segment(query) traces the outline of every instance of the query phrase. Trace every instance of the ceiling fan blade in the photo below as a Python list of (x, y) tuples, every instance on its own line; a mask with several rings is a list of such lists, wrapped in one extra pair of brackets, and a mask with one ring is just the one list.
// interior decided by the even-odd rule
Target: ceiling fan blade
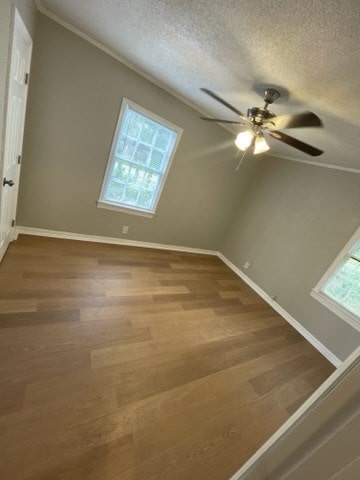
[(230, 104), (226, 101), (210, 90), (205, 88), (201, 88), (200, 90), (202, 91), (225, 106), (238, 115), (246, 121), (246, 122), (251, 123), (248, 119), (245, 114), (244, 114), (235, 107)]
[(287, 135), (282, 132), (278, 131), (266, 131), (270, 136), (284, 143), (312, 156), (318, 156), (325, 152), (301, 141), (293, 137)]
[(235, 124), (243, 124), (242, 122), (227, 120), (217, 119), (205, 117), (200, 117), (200, 119), (208, 121), (216, 122), (220, 123)]
[(270, 125), (279, 130), (294, 128), (309, 127), (322, 127), (323, 124), (320, 118), (315, 114), (309, 111), (307, 111), (302, 113), (293, 115), (289, 114), (272, 117), (269, 121)]

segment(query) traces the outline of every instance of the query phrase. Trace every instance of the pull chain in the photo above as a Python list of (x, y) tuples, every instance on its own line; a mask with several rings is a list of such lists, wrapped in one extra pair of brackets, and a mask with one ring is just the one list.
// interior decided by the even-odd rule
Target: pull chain
[[(235, 170), (238, 171), (238, 170), (242, 163), (246, 155), (247, 151), (248, 150), (245, 150), (242, 155), (240, 160)], [(240, 151), (239, 149), (236, 156), (236, 160), (237, 159)]]

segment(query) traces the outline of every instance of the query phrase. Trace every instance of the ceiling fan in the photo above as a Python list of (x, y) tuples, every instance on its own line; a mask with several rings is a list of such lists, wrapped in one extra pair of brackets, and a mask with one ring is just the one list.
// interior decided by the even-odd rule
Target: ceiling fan
[(252, 153), (257, 154), (262, 153), (270, 149), (266, 141), (266, 134), (311, 156), (317, 156), (322, 155), (323, 151), (286, 134), (281, 131), (292, 128), (311, 127), (322, 127), (323, 123), (319, 117), (310, 111), (306, 111), (298, 114), (288, 114), (277, 116), (268, 109), (271, 104), (280, 97), (279, 91), (273, 88), (268, 88), (265, 92), (264, 98), (265, 104), (263, 108), (259, 107), (248, 108), (246, 115), (213, 92), (206, 88), (201, 88), (202, 91), (235, 113), (240, 117), (239, 121), (226, 120), (204, 117), (199, 118), (208, 121), (236, 125), (240, 125), (248, 129), (239, 133), (236, 138), (235, 143), (238, 148), (243, 151), (252, 150)]

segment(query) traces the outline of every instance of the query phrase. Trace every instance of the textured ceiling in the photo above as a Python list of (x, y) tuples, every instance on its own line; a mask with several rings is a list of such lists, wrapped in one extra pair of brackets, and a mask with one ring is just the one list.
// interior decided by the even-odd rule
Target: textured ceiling
[(360, 0), (224, 0), (220, 2), (209, 0), (42, 0), (42, 7), (89, 36), (209, 114), (229, 119), (237, 117), (199, 91), (200, 86), (210, 88), (245, 112), (248, 106), (259, 106), (263, 103), (258, 93), (264, 85), (277, 85), (286, 96), (271, 109), (276, 113), (293, 112), (310, 109), (323, 118), (325, 129), (292, 129), (292, 135), (326, 151), (323, 155), (314, 159), (274, 140), (271, 142), (272, 154), (360, 169), (360, 98), (359, 94), (360, 62)]

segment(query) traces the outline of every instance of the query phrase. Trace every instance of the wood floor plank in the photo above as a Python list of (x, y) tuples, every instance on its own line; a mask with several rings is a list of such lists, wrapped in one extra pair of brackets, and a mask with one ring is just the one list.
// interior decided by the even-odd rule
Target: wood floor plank
[(250, 380), (250, 382), (258, 395), (260, 396), (272, 391), (282, 385), (290, 379), (310, 369), (313, 365), (312, 360), (307, 356), (299, 356), (293, 360), (286, 362), (280, 367), (274, 368), (259, 375)]
[(26, 327), (30, 327), (45, 324), (63, 323), (80, 321), (80, 309), (75, 310), (50, 311), (42, 312), (28, 312), (0, 313), (0, 329), (5, 328)]
[(151, 260), (127, 260), (129, 259), (124, 260), (116, 258), (100, 257), (98, 261), (100, 265), (114, 265), (128, 267), (151, 267), (166, 268), (170, 268), (169, 263), (165, 261)]
[(135, 296), (109, 297), (95, 297), (91, 296), (81, 297), (59, 298), (41, 299), (36, 300), (36, 308), (38, 311), (49, 310), (59, 310), (77, 308), (84, 309), (89, 308), (98, 309), (108, 307), (117, 307), (113, 310), (119, 315), (126, 306), (138, 306), (152, 304), (150, 305), (155, 305), (151, 295), (145, 295), (141, 296), (137, 295)]
[(227, 480), (333, 371), (333, 367), (267, 304), (215, 256), (21, 235), (10, 247), (0, 267), (0, 477), (9, 480), (185, 480)]
[[(155, 313), (177, 311), (182, 308), (180, 303), (165, 303), (157, 304), (153, 301), (152, 296), (147, 296), (148, 300), (144, 301), (141, 300), (142, 296), (136, 296), (132, 298), (140, 298), (139, 302), (126, 302), (118, 304), (111, 304), (94, 308), (90, 307), (81, 309), (81, 320), (86, 321), (97, 321), (119, 317), (121, 315), (126, 316), (142, 314), (145, 315), (149, 315)], [(108, 297), (113, 299), (124, 298), (130, 298), (128, 297)]]
[(87, 272), (79, 271), (64, 271), (66, 270), (50, 271), (26, 270), (22, 273), (22, 278), (45, 279), (88, 279), (90, 275), (94, 279), (130, 279), (132, 275), (128, 272), (120, 271), (104, 271), (93, 269), (92, 272), (86, 271)]
[(188, 287), (180, 286), (143, 286), (145, 285), (137, 287), (126, 287), (120, 286), (112, 288), (108, 288), (106, 292), (107, 296), (132, 296), (155, 295), (161, 295), (178, 294), (189, 293)]
[(26, 312), (33, 312), (37, 310), (38, 300), (30, 298), (32, 299), (26, 299), (4, 300), (0, 300), (0, 313), (10, 313), (15, 312), (13, 313)]
[(2, 289), (0, 292), (0, 299), (5, 299), (12, 300), (17, 299), (21, 300), (28, 299), (65, 298), (72, 297), (86, 297), (91, 296), (95, 297), (100, 296), (100, 297), (105, 296), (105, 291), (102, 289), (91, 290), (81, 289), (74, 289), (70, 288), (66, 289), (44, 288), (35, 289), (31, 287), (22, 289), (17, 289), (15, 285), (10, 286), (12, 287)]
[(1, 389), (0, 402), (0, 418), (5, 415), (19, 411), (21, 411), (24, 403), (26, 383), (18, 383), (14, 384), (10, 381), (5, 383), (3, 377), (0, 385)]

